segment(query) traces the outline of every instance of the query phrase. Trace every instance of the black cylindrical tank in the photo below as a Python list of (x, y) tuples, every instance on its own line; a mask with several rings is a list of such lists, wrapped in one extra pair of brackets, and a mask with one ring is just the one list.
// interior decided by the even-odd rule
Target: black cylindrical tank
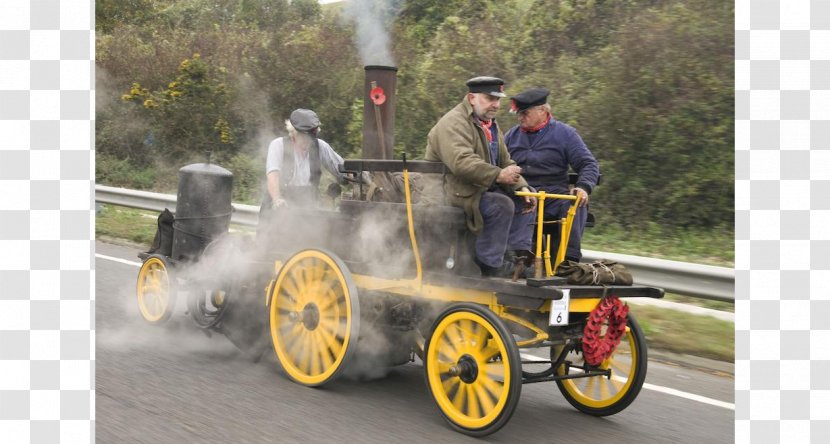
[(175, 260), (187, 261), (196, 260), (210, 241), (228, 231), (232, 210), (232, 197), (233, 173), (217, 165), (206, 163), (183, 166), (179, 171), (177, 202), (175, 217), (172, 255)]

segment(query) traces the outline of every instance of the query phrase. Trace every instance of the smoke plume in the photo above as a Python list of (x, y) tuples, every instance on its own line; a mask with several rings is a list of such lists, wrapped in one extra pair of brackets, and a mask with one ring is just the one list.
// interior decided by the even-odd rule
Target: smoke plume
[(389, 31), (394, 19), (400, 11), (402, 0), (353, 0), (348, 3), (344, 10), (344, 17), (356, 26), (356, 41), (363, 65), (395, 66), (395, 61), (391, 52)]

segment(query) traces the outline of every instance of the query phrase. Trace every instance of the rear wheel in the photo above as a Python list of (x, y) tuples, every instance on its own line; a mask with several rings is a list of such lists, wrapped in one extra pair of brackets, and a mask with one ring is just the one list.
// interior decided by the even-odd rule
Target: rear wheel
[(240, 248), (237, 244), (240, 240), (229, 235), (225, 234), (212, 241), (203, 251), (192, 273), (196, 274), (189, 284), (190, 289), (187, 300), (188, 310), (194, 322), (201, 328), (217, 328), (233, 303), (238, 297), (239, 285), (239, 271), (228, 271), (228, 266), (243, 256)]
[[(595, 367), (604, 370), (611, 369), (611, 379), (601, 376), (560, 380), (556, 381), (561, 392), (570, 404), (582, 412), (596, 416), (606, 416), (618, 413), (631, 404), (638, 395), (643, 385), (647, 369), (647, 348), (643, 332), (632, 315), (627, 316), (627, 326), (620, 343), (612, 355)], [(581, 367), (586, 365), (581, 353), (571, 352), (567, 358), (571, 363)], [(557, 375), (566, 375), (566, 367), (564, 363), (555, 370)], [(573, 374), (581, 373), (581, 369), (571, 366), (569, 372)]]
[(176, 280), (167, 258), (162, 255), (152, 254), (143, 262), (139, 271), (136, 288), (136, 292), (139, 311), (145, 321), (151, 324), (158, 325), (164, 324), (171, 315), (176, 303)]
[(439, 315), (434, 324), (425, 346), (424, 363), (427, 383), (440, 412), (454, 429), (472, 436), (484, 436), (495, 432), (505, 425), (514, 412), (521, 393), (521, 364), (519, 352), (512, 336), (499, 318), (491, 310), (472, 304), (458, 304), (452, 306)]
[(360, 314), (357, 289), (345, 264), (333, 254), (320, 250), (304, 250), (291, 257), (281, 269), (270, 296), (269, 321), (271, 338), (278, 360), (289, 377), (298, 383), (309, 386), (320, 386), (336, 378), (354, 352), (360, 325)]

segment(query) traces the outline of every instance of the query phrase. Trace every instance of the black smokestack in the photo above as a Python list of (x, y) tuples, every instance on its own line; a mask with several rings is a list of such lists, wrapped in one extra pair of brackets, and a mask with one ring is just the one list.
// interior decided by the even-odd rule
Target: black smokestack
[[(362, 159), (393, 159), (394, 155), (395, 107), (395, 95), (397, 68), (392, 66), (383, 66), (374, 65), (365, 67), (363, 131), (363, 148)], [(379, 87), (381, 91), (384, 97), (381, 104), (374, 103), (381, 101), (376, 93), (373, 97), (372, 90)]]

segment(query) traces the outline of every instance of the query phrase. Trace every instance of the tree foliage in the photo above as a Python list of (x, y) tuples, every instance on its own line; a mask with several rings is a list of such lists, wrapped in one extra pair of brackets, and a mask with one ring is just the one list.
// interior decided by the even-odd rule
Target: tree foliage
[[(601, 220), (614, 220), (624, 227), (645, 222), (677, 227), (731, 227), (733, 218), (733, 4), (712, 0), (394, 0), (397, 16), (386, 24), (398, 68), (395, 150), (414, 158), (422, 157), (428, 131), (438, 118), (463, 98), (465, 80), (475, 75), (496, 75), (506, 79), (510, 95), (528, 87), (547, 86), (555, 118), (575, 126), (600, 162), (604, 181), (592, 197), (592, 208)], [(97, 179), (105, 183), (160, 189), (175, 187), (175, 169), (212, 151), (213, 159), (233, 168), (239, 188), (237, 198), (255, 201), (261, 188), (263, 156), (269, 140), (282, 133), (282, 122), (295, 107), (316, 109), (323, 123), (322, 137), (346, 157), (359, 157), (362, 137), (363, 71), (352, 22), (348, 21), (339, 4), (321, 6), (315, 0), (101, 0), (96, 2), (97, 56)], [(515, 118), (504, 111), (497, 118), (504, 129), (515, 124)]]

